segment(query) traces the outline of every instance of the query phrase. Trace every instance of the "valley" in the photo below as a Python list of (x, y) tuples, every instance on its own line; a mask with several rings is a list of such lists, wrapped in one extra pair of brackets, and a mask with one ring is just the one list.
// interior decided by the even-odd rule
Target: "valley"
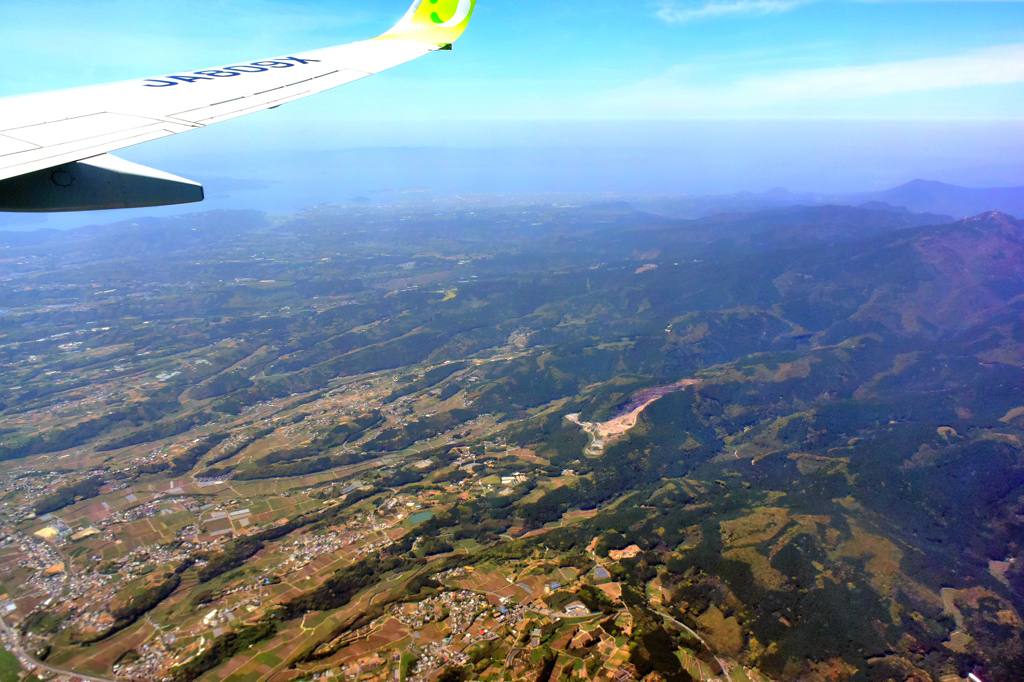
[(777, 682), (826, 679), (1013, 682), (1024, 664), (1024, 223), (998, 212), (935, 224), (907, 211), (814, 205), (684, 221), (618, 204), (483, 206), (468, 202), (440, 207), (325, 207), (287, 218), (226, 211), (75, 230), (0, 233), (0, 632), (14, 679), (191, 680), (603, 680)]

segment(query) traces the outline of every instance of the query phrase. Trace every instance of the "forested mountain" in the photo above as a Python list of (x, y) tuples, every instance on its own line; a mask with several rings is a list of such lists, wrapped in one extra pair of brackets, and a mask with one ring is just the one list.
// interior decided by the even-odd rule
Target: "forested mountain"
[(623, 204), (486, 208), (468, 203), (436, 207), (322, 208), (290, 219), (227, 211), (62, 232), (0, 233), (0, 449), (6, 486), (0, 573), (25, 650), (54, 666), (102, 675), (144, 670), (172, 679), (308, 679), (331, 670), (414, 679), (549, 679), (592, 678), (783, 680), (1017, 680), (1024, 658), (1024, 222), (995, 211), (960, 220), (870, 205), (787, 207), (680, 221)]

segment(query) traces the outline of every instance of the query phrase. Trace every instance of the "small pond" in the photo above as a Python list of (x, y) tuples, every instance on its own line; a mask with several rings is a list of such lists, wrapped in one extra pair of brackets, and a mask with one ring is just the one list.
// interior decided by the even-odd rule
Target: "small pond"
[(411, 515), (409, 519), (412, 524), (417, 525), (422, 523), (430, 519), (434, 515), (434, 511), (422, 511)]

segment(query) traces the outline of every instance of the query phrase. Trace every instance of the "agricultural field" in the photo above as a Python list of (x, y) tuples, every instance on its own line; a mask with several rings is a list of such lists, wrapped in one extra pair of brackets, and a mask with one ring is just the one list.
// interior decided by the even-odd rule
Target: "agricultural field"
[[(912, 213), (828, 206), (681, 222), (615, 205), (572, 207), (532, 204), (408, 209), (323, 208), (294, 219), (222, 212), (61, 233), (0, 233), (0, 622), (0, 678), (165, 681), (405, 680), (759, 682), (912, 680), (1014, 682), (1024, 665), (1024, 325), (1024, 224), (998, 214), (936, 225)], [(799, 245), (826, 235), (813, 253)]]

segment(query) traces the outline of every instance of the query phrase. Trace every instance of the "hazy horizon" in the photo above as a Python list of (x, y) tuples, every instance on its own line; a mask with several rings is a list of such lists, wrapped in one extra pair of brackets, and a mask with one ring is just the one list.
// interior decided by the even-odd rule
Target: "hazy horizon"
[(747, 191), (757, 193), (779, 187), (798, 193), (838, 194), (888, 189), (918, 178), (968, 187), (1024, 186), (1024, 124), (1016, 121), (846, 121), (842, 120), (770, 121), (462, 121), (443, 144), (431, 144), (430, 122), (348, 122), (342, 134), (328, 121), (275, 135), (280, 119), (272, 112), (121, 151), (120, 156), (205, 183), (207, 199), (203, 203), (157, 208), (58, 214), (0, 214), (0, 229), (70, 228), (150, 216), (176, 215), (218, 209), (252, 209), (283, 215), (324, 203), (349, 203), (358, 198), (373, 203), (390, 203), (416, 197), (447, 197), (462, 194), (568, 194), (636, 196), (716, 195)]

